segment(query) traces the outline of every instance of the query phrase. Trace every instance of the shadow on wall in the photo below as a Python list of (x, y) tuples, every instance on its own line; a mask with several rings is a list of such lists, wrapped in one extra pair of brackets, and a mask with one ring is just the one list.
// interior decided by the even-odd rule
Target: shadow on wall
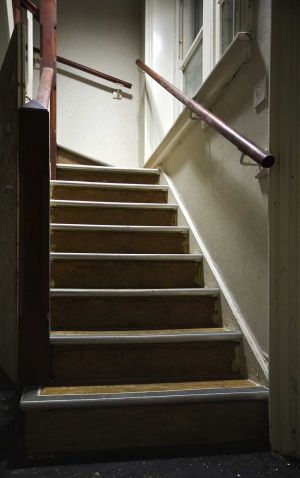
[[(111, 94), (118, 89), (118, 85), (115, 86), (117, 87), (111, 87), (101, 84), (96, 81), (86, 78), (78, 74), (67, 71), (61, 68), (57, 68), (57, 73), (62, 75), (73, 80), (78, 81), (87, 85), (101, 90), (107, 92)], [(133, 100), (133, 95), (128, 93), (124, 92), (122, 88), (122, 98), (129, 100)]]

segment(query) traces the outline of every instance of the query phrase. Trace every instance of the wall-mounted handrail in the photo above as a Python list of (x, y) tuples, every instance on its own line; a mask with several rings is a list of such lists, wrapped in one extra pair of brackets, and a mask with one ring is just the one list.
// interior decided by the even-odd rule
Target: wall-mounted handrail
[(31, 12), (34, 18), (38, 21), (39, 21), (40, 13), (40, 11), (38, 7), (30, 0), (21, 0), (21, 3), (24, 8)]
[[(57, 56), (57, 62), (61, 63), (79, 70), (83, 71), (92, 75), (106, 80), (123, 86), (131, 90), (132, 84), (126, 81), (119, 78), (91, 68), (76, 62), (72, 60), (70, 60), (60, 56)], [(36, 53), (40, 53), (40, 49), (36, 47), (32, 48)]]
[(269, 168), (275, 163), (275, 157), (267, 151), (260, 147), (231, 127), (196, 101), (188, 96), (152, 69), (139, 59), (135, 61), (138, 67), (150, 76), (163, 87), (204, 121), (232, 143), (244, 154), (250, 157), (262, 167), (265, 168)]

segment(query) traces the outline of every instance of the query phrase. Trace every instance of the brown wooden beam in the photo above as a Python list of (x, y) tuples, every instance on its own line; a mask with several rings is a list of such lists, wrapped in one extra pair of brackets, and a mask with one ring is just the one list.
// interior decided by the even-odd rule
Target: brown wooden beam
[(18, 305), (19, 317), (18, 332), (19, 342), (18, 346), (19, 370), (19, 384), (24, 385), (39, 385), (43, 383), (48, 383), (50, 374), (49, 314), (49, 288), (50, 284), (49, 259), (49, 111), (36, 101), (34, 100), (19, 108), (19, 143), (18, 147), (19, 151), (19, 298)]

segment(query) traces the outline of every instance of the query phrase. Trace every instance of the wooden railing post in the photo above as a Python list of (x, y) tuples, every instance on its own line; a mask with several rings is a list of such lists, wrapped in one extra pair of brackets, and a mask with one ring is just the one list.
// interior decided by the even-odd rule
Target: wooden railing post
[(12, 0), (13, 6), (14, 23), (16, 24), (21, 22), (21, 0)]
[(40, 27), (41, 65), (41, 73), (44, 67), (50, 67), (54, 70), (52, 85), (50, 100), (50, 149), (51, 171), (51, 178), (56, 179), (57, 146), (56, 133), (56, 126), (57, 122), (56, 118), (57, 114), (56, 95), (56, 73), (57, 41), (56, 36), (57, 14), (57, 5), (56, 0), (41, 0), (40, 5)]

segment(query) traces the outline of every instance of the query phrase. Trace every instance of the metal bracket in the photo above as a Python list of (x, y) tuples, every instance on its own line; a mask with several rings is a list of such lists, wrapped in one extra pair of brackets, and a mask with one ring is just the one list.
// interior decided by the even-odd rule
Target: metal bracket
[(256, 179), (260, 179), (268, 176), (268, 172), (266, 168), (263, 168), (253, 161), (245, 161), (245, 155), (246, 154), (242, 153), (240, 159), (240, 164), (244, 166), (251, 166), (258, 167), (259, 169), (259, 171), (255, 176)]
[(121, 100), (123, 98), (122, 94), (122, 90), (121, 85), (118, 85), (118, 86), (117, 90), (113, 91), (113, 99)]
[(193, 120), (199, 120), (201, 125), (202, 130), (205, 130), (210, 126), (197, 115), (192, 111), (190, 113), (190, 119)]

